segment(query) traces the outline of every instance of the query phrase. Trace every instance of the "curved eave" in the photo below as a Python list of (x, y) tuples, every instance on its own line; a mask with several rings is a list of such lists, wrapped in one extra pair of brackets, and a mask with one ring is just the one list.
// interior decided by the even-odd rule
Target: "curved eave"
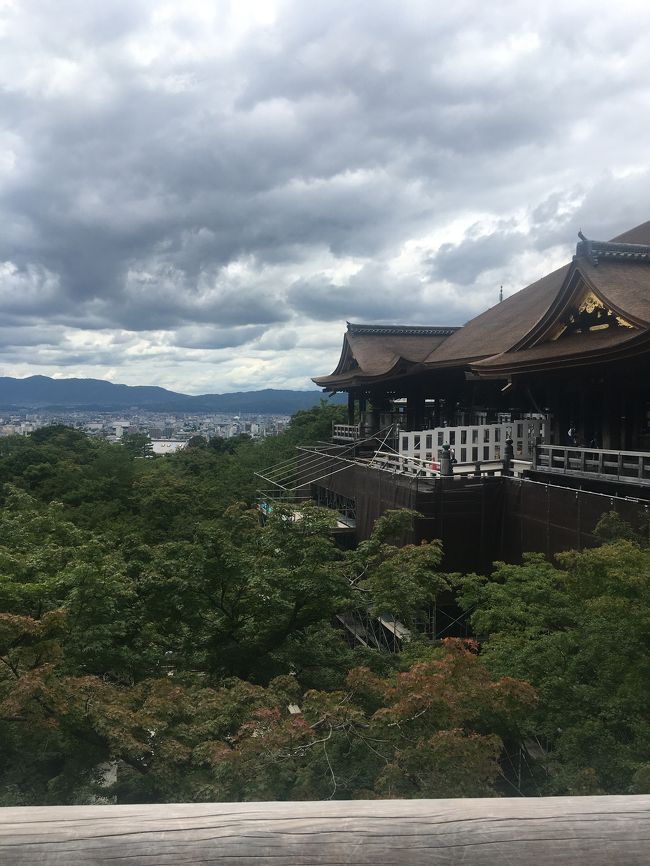
[(459, 359), (453, 359), (435, 362), (431, 361), (424, 362), (421, 366), (422, 371), (433, 372), (437, 370), (446, 370), (455, 368), (464, 369), (473, 364), (494, 356), (484, 354), (466, 357)]
[(552, 301), (545, 312), (531, 328), (506, 351), (509, 352), (523, 351), (537, 345), (545, 340), (550, 332), (560, 319), (566, 316), (576, 301), (582, 289), (582, 284), (584, 277), (580, 274), (575, 261), (570, 266), (560, 287)]
[(567, 352), (548, 357), (529, 358), (523, 357), (525, 350), (521, 352), (509, 352), (471, 365), (471, 371), (482, 378), (503, 378), (524, 373), (547, 372), (576, 367), (610, 363), (633, 358), (650, 353), (650, 331), (645, 330), (608, 347), (602, 346), (573, 353)]
[[(341, 375), (355, 367), (356, 363), (348, 338), (347, 334), (344, 334), (343, 343), (339, 360), (337, 365), (330, 377)], [(329, 378), (327, 377), (318, 377), (321, 378)]]
[(348, 390), (359, 387), (364, 387), (382, 382), (387, 382), (403, 378), (412, 373), (414, 368), (420, 366), (401, 358), (390, 368), (377, 373), (369, 374), (358, 368), (348, 374), (333, 375), (322, 377), (312, 377), (312, 381), (319, 387), (332, 392)]
[(368, 386), (385, 380), (389, 381), (409, 374), (411, 370), (421, 367), (426, 357), (451, 335), (457, 332), (458, 328), (433, 326), (373, 326), (348, 323), (348, 330), (344, 336), (343, 344), (338, 364), (331, 374), (312, 378), (315, 384), (329, 390), (337, 390)]

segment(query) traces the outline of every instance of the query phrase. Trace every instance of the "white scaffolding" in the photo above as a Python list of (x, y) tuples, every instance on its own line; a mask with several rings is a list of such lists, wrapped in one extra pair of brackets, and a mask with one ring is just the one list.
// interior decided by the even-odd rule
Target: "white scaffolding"
[(266, 498), (292, 500), (309, 498), (309, 489), (311, 485), (348, 469), (356, 465), (368, 465), (356, 458), (356, 450), (365, 444), (376, 443), (377, 439), (383, 435), (385, 441), (392, 429), (389, 427), (366, 439), (359, 440), (348, 446), (324, 445), (298, 447), (299, 454), (254, 474), (269, 486), (259, 493)]

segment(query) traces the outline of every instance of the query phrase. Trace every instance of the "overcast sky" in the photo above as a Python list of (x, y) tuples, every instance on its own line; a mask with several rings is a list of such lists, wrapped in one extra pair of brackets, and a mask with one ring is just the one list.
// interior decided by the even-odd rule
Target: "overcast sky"
[(506, 296), (569, 259), (579, 231), (602, 240), (650, 218), (650, 3), (640, 2), (465, 2), (328, 0), (201, 2), (194, 0), (0, 0), (0, 375), (91, 376), (129, 384), (156, 384), (192, 394), (273, 387), (308, 388), (310, 375), (330, 373), (338, 359), (345, 320), (458, 325), (496, 302), (501, 283)]

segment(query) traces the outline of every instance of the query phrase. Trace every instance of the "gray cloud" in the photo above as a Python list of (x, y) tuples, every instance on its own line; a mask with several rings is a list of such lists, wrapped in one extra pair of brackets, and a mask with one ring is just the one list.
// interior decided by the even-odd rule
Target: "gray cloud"
[(471, 227), (461, 242), (442, 244), (431, 259), (431, 275), (433, 279), (440, 279), (459, 284), (473, 284), (479, 275), (488, 270), (492, 270), (506, 263), (515, 255), (524, 251), (529, 240), (522, 232), (501, 226), (488, 234), (476, 236)]
[(176, 346), (193, 349), (220, 349), (241, 346), (258, 339), (266, 332), (264, 328), (251, 326), (231, 328), (226, 329), (202, 326), (186, 326), (175, 330), (173, 339)]
[[(317, 323), (351, 319), (459, 323), (490, 304), (501, 281), (512, 292), (570, 254), (577, 229), (605, 238), (649, 218), (650, 168), (647, 152), (650, 91), (646, 40), (650, 10), (631, 1), (618, 8), (548, 1), (526, 9), (513, 1), (485, 7), (464, 0), (442, 9), (420, 0), (346, 3), (310, 4), (281, 0), (270, 17), (258, 3), (233, 4), (227, 16), (217, 5), (189, 2), (182, 9), (150, 0), (120, 0), (100, 6), (76, 0), (27, 0), (0, 7), (0, 301), (5, 366), (18, 370), (33, 363), (36, 345), (45, 364), (114, 375), (114, 367), (153, 381), (155, 349), (174, 352), (174, 362), (210, 377), (211, 364), (238, 387), (311, 375), (309, 351), (301, 368), (283, 366), (282, 355), (311, 340)], [(215, 354), (230, 347), (246, 353), (246, 363), (226, 368)], [(121, 342), (93, 343), (86, 332), (102, 334), (128, 332), (129, 355)], [(331, 338), (328, 365), (335, 364), (338, 340)]]
[(448, 325), (463, 322), (474, 314), (471, 298), (446, 294), (438, 290), (435, 285), (423, 279), (392, 274), (381, 264), (369, 264), (362, 268), (342, 285), (336, 285), (320, 274), (307, 281), (298, 281), (289, 289), (288, 297), (293, 308), (310, 319), (325, 321), (340, 321), (344, 319), (351, 321)]

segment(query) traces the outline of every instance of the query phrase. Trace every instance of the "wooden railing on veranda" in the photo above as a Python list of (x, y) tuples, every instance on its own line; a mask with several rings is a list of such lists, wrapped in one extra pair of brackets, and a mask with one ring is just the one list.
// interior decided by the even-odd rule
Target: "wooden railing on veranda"
[(650, 796), (598, 796), (549, 798), (233, 803), (3, 808), (0, 812), (0, 865), (5, 866), (77, 864), (123, 866), (157, 866), (164, 864), (218, 864), (222, 866), (343, 866), (453, 866), (496, 866), (507, 863), (540, 866), (646, 866), (650, 861)]
[(333, 438), (340, 441), (356, 441), (362, 438), (362, 430), (360, 424), (333, 424)]
[(596, 449), (573, 446), (536, 445), (532, 468), (564, 475), (585, 476), (603, 480), (650, 484), (650, 453)]

